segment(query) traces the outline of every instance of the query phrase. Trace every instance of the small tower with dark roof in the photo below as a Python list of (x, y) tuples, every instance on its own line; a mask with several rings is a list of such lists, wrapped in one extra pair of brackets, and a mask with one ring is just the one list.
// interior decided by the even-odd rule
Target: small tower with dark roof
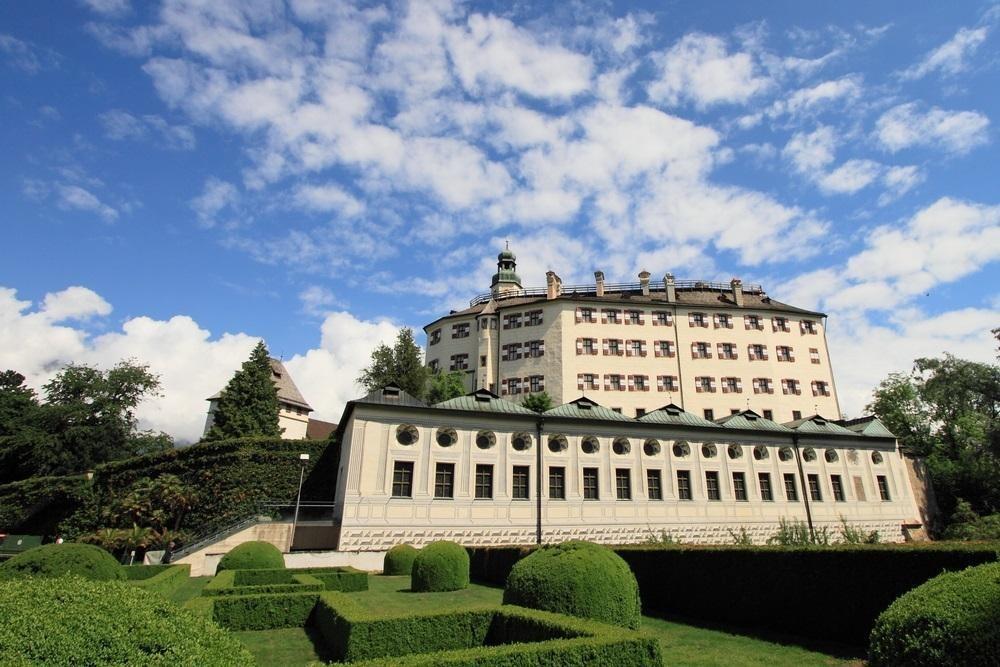
[(522, 287), (520, 279), (516, 272), (516, 257), (507, 244), (505, 248), (498, 254), (497, 273), (492, 277), (491, 290), (492, 294), (496, 295), (515, 290), (521, 290)]

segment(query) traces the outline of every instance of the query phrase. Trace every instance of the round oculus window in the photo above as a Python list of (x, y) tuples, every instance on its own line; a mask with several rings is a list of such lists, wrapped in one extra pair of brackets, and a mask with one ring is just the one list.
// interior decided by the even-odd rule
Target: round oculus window
[(769, 455), (768, 447), (762, 445), (758, 445), (754, 447), (753, 452), (754, 458), (759, 461), (768, 459)]
[(674, 444), (672, 448), (672, 451), (675, 457), (682, 458), (686, 457), (690, 455), (690, 447), (688, 443), (684, 441), (681, 441)]
[(526, 433), (517, 433), (512, 437), (511, 444), (514, 449), (518, 451), (525, 451), (531, 448), (532, 441), (531, 436)]
[(876, 452), (872, 452), (871, 457), (872, 463), (877, 465), (883, 463), (883, 457), (880, 452), (874, 451)]
[(627, 438), (621, 437), (615, 439), (612, 446), (614, 453), (618, 455), (625, 455), (630, 453), (631, 448), (629, 440)]
[(457, 442), (457, 434), (454, 428), (439, 428), (436, 435), (436, 440), (439, 446), (444, 447), (449, 447), (453, 445)]
[(581, 441), (581, 448), (584, 453), (591, 454), (597, 453), (600, 449), (600, 444), (596, 437), (588, 436)]
[(705, 443), (701, 449), (703, 458), (714, 458), (717, 454), (717, 448), (715, 444), (711, 443)]
[(476, 445), (478, 448), (483, 450), (492, 448), (496, 442), (496, 437), (494, 433), (490, 431), (479, 431), (476, 436)]
[(568, 447), (568, 441), (564, 435), (559, 434), (557, 435), (550, 435), (548, 441), (548, 449), (553, 453), (559, 453), (565, 451)]
[(778, 453), (780, 461), (786, 462), (791, 461), (794, 457), (791, 447), (781, 447)]
[(644, 453), (648, 456), (656, 456), (660, 454), (661, 450), (661, 446), (659, 442), (655, 439), (648, 439), (644, 442), (643, 449)]
[(827, 463), (836, 463), (839, 459), (839, 455), (835, 449), (827, 449), (824, 453), (824, 457)]
[(407, 424), (399, 425), (396, 431), (396, 438), (398, 443), (405, 446), (410, 446), (417, 442), (419, 438), (419, 432), (415, 426)]
[(817, 456), (815, 449), (808, 447), (803, 450), (802, 455), (804, 461), (809, 462), (813, 462), (816, 460)]
[(743, 454), (743, 450), (742, 446), (733, 444), (728, 446), (727, 453), (730, 459), (737, 459), (742, 458)]

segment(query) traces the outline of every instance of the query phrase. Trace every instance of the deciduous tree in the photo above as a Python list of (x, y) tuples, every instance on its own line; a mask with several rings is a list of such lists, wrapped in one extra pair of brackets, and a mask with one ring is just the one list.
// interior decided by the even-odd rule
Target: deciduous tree
[(357, 381), (369, 392), (378, 390), (389, 384), (395, 384), (414, 397), (424, 398), (427, 390), (427, 382), (430, 371), (423, 363), (421, 350), (415, 342), (412, 329), (404, 328), (399, 333), (392, 348), (382, 343), (373, 351), (370, 365), (363, 370)]

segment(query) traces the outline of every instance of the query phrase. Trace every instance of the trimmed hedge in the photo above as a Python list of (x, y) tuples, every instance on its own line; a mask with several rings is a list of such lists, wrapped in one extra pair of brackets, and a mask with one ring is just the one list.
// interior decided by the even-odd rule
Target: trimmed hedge
[(129, 665), (210, 665), (222, 667), (253, 664), (253, 657), (238, 640), (208, 621), (178, 607), (164, 598), (150, 594), (124, 582), (97, 582), (75, 577), (58, 578), (30, 578), (0, 583), (0, 644), (3, 664), (88, 665), (104, 664)]
[(414, 547), (408, 544), (400, 544), (392, 547), (387, 551), (384, 558), (383, 575), (405, 575), (409, 576), (412, 572), (413, 563), (419, 551)]
[(321, 593), (312, 592), (308, 593), (287, 593), (252, 595), (234, 595), (192, 599), (186, 606), (210, 618), (227, 630), (265, 630), (294, 627), (303, 627), (310, 622), (312, 614)]
[(307, 570), (311, 575), (322, 582), (326, 590), (348, 592), (355, 592), (369, 590), (368, 573), (349, 567), (330, 569), (311, 568)]
[(290, 573), (287, 582), (266, 584), (242, 585), (238, 583), (238, 576), (243, 570), (227, 570), (218, 574), (202, 588), (201, 595), (207, 597), (238, 595), (256, 595), (278, 593), (297, 593), (316, 592), (324, 590), (324, 583), (316, 578), (307, 574), (298, 574)]
[(228, 570), (255, 569), (280, 569), (285, 567), (284, 557), (280, 550), (271, 543), (259, 541), (250, 541), (237, 546), (224, 555), (217, 566), (216, 574)]
[(479, 608), (425, 615), (383, 617), (365, 612), (348, 596), (338, 593), (324, 593), (316, 607), (314, 621), (337, 660), (353, 661), (368, 660), (364, 665), (505, 665), (510, 667), (525, 665), (573, 665), (596, 664), (626, 667), (662, 664), (658, 643), (653, 639), (605, 625), (544, 612), (511, 606)]
[[(169, 596), (182, 586), (190, 576), (191, 565), (187, 564), (134, 566), (125, 568), (126, 578), (132, 585), (145, 590), (155, 592), (165, 596)], [(141, 574), (151, 576), (139, 576), (134, 570), (152, 570), (152, 572), (146, 572)]]
[(448, 541), (438, 541), (430, 544), (419, 551), (413, 563), (411, 578), (411, 589), (417, 592), (439, 592), (459, 590), (467, 588), (470, 580), (469, 557), (465, 549), (456, 543)]
[[(787, 548), (783, 547), (621, 547), (614, 550), (629, 564), (638, 582), (646, 615), (676, 615), (802, 637), (841, 642), (860, 647), (867, 646), (869, 633), (878, 615), (899, 596), (939, 574), (998, 560), (997, 544), (922, 543), (918, 544)], [(531, 552), (530, 548), (470, 548), (472, 576), (478, 581), (503, 584), (515, 562)]]
[(962, 665), (997, 665), (1000, 658), (1000, 564), (992, 563), (940, 575), (901, 596), (879, 616), (871, 633), (869, 656), (871, 666), (894, 665), (930, 666), (947, 664)]
[(124, 580), (126, 576), (121, 565), (107, 552), (95, 546), (75, 543), (43, 545), (12, 557), (0, 566), (0, 579), (10, 579), (28, 576), (45, 577), (59, 577), (69, 575), (76, 575), (87, 579), (105, 581)]
[(638, 585), (626, 562), (609, 548), (585, 541), (568, 541), (560, 544), (542, 547), (516, 564), (510, 572), (504, 592), (504, 603), (592, 619), (637, 630), (641, 620), (641, 606)]

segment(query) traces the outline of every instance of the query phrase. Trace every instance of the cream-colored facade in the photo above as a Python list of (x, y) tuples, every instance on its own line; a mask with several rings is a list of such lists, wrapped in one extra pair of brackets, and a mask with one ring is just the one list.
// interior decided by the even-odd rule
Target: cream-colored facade
[(522, 290), (514, 270), (513, 254), (504, 251), (491, 293), (475, 298), (470, 308), (442, 317), (425, 327), (427, 364), (443, 371), (464, 371), (468, 390), (484, 388), (514, 400), (543, 389), (560, 405), (583, 395), (632, 417), (672, 402), (688, 411), (714, 420), (749, 408), (780, 423), (815, 414), (841, 416), (825, 334), (825, 315), (772, 300), (759, 286), (745, 286), (737, 279), (728, 284), (677, 281), (669, 274), (656, 283), (643, 271), (637, 284), (605, 285), (603, 274), (596, 272), (594, 285), (564, 286), (555, 274), (548, 273), (546, 289)]
[(641, 542), (667, 534), (688, 543), (731, 543), (731, 532), (745, 531), (759, 544), (775, 533), (781, 519), (801, 520), (837, 536), (843, 521), (856, 528), (878, 531), (883, 541), (898, 541), (919, 526), (920, 512), (895, 438), (873, 419), (839, 425), (815, 416), (784, 426), (747, 411), (712, 423), (672, 405), (634, 420), (583, 399), (539, 415), (484, 391), (428, 407), (393, 387), (349, 403), (340, 424), (341, 459), (337, 479), (335, 519), (340, 550), (381, 550), (400, 543), (422, 544), (447, 538), (468, 545), (528, 544), (577, 538), (616, 544)]

